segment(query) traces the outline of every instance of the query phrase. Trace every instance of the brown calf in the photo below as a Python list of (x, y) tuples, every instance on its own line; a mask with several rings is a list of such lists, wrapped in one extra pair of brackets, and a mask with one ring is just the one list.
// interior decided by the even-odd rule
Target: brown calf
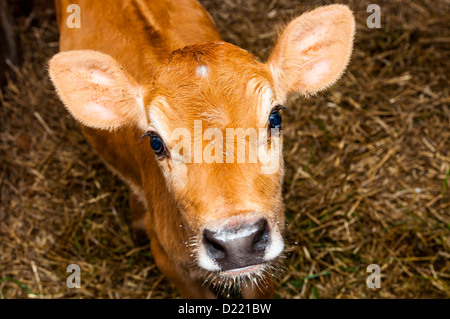
[(171, 0), (77, 1), (81, 11), (81, 28), (69, 28), (66, 22), (69, 0), (56, 1), (58, 20), (61, 34), (60, 45), (61, 52), (50, 60), (50, 76), (64, 105), (79, 122), (88, 141), (109, 167), (127, 183), (132, 191), (130, 205), (134, 227), (144, 229), (150, 238), (153, 256), (160, 270), (173, 280), (183, 297), (200, 298), (217, 296), (217, 287), (227, 290), (236, 284), (245, 298), (271, 297), (273, 293), (271, 277), (284, 246), (281, 234), (284, 227), (283, 203), (281, 193), (283, 174), (281, 119), (280, 111), (289, 93), (312, 94), (334, 83), (346, 68), (351, 52), (354, 33), (354, 19), (350, 10), (342, 5), (325, 6), (304, 14), (288, 24), (266, 63), (262, 63), (244, 50), (222, 41), (208, 13), (194, 0)]

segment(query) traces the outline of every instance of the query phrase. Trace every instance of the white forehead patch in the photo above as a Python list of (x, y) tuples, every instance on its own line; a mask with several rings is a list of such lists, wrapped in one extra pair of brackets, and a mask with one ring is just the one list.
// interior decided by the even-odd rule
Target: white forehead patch
[(200, 78), (204, 78), (207, 77), (209, 70), (209, 68), (205, 65), (201, 65), (196, 68), (196, 72), (197, 76), (202, 77)]

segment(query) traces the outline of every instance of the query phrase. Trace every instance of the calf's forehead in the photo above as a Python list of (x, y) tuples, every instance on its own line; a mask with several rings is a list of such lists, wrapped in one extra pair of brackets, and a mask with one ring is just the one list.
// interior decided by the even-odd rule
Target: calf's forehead
[(239, 127), (243, 128), (254, 127), (262, 127), (275, 99), (272, 89), (271, 79), (267, 66), (257, 61), (250, 53), (231, 45), (223, 45), (227, 49), (221, 50), (219, 46), (208, 52), (189, 51), (184, 53), (178, 53), (164, 66), (160, 70), (156, 78), (149, 103), (149, 112), (159, 114), (149, 118), (161, 120), (164, 116), (168, 127), (180, 127), (193, 128), (194, 120), (202, 120), (203, 128), (214, 127), (222, 128), (229, 127)]

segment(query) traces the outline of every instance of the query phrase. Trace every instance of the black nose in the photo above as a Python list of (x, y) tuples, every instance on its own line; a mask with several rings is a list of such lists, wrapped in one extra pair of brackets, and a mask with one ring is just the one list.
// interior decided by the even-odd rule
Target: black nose
[(242, 225), (236, 228), (227, 228), (217, 231), (212, 231), (205, 229), (203, 233), (203, 241), (209, 256), (220, 266), (221, 270), (229, 270), (259, 264), (264, 262), (264, 254), (268, 245), (270, 240), (268, 223), (266, 219), (260, 219), (255, 223)]

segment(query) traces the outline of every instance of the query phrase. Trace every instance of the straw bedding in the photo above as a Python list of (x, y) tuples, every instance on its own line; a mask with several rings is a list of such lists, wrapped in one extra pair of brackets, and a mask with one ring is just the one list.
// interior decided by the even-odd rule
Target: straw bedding
[[(283, 193), (286, 210), (286, 250), (284, 263), (286, 270), (276, 279), (276, 298), (450, 298), (450, 100), (449, 89), (450, 57), (449, 0), (381, 1), (381, 29), (369, 29), (366, 24), (368, 1), (344, 1), (354, 10), (357, 21), (355, 48), (347, 71), (341, 80), (328, 90), (308, 99), (295, 97), (290, 100), (284, 117), (286, 174)], [(87, 144), (77, 125), (58, 100), (46, 72), (46, 62), (58, 49), (58, 31), (51, 2), (41, 1), (25, 12), (14, 13), (21, 53), (21, 63), (9, 78), (0, 100), (0, 298), (175, 298), (179, 296), (171, 282), (156, 268), (147, 242), (139, 241), (130, 228), (127, 187), (108, 170)], [(201, 0), (213, 17), (224, 39), (252, 52), (262, 60), (266, 59), (282, 24), (303, 12), (331, 1), (241, 0)], [(67, 289), (67, 266), (73, 262), (81, 266), (82, 284), (80, 289)], [(374, 263), (381, 267), (381, 289), (368, 289), (366, 267)]]

